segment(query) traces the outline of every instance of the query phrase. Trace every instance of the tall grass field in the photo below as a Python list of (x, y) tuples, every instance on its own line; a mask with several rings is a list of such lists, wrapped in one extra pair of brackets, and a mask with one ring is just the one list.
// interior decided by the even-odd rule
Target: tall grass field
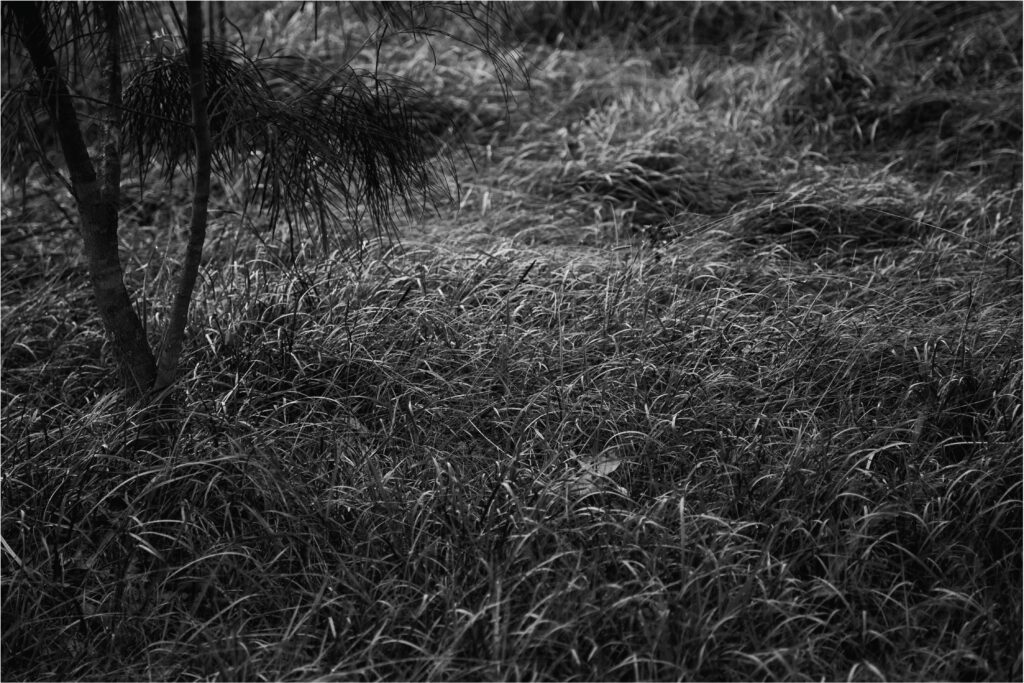
[[(378, 67), (424, 88), (423, 124), (450, 134), (455, 163), (450, 200), (399, 215), (392, 240), (361, 239), (346, 223), (322, 237), (272, 229), (265, 215), (239, 209), (247, 187), (215, 184), (209, 234), (166, 439), (147, 439), (143, 414), (125, 400), (95, 307), (70, 194), (38, 167), (4, 186), (2, 219), (2, 568), (2, 675), (4, 680), (445, 680), (1020, 680), (1022, 675), (1022, 11), (1020, 3), (723, 3), (519, 4), (503, 39), (518, 47), (531, 78), (501, 84), (488, 61), (449, 36), (391, 42)], [(153, 331), (164, 324), (189, 224), (190, 184), (183, 178), (134, 185), (126, 172), (120, 231), (128, 285)], [(227, 13), (251, 48), (371, 64), (375, 54), (359, 52), (361, 24), (346, 5), (227, 4)]]

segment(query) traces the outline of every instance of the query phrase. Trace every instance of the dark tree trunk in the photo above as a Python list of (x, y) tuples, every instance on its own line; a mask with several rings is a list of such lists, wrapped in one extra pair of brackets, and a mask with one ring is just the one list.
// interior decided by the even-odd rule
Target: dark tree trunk
[(156, 388), (161, 389), (171, 384), (176, 377), (178, 360), (181, 352), (190, 304), (201, 261), (206, 232), (208, 203), (210, 190), (212, 148), (207, 109), (207, 95), (203, 71), (203, 14), (200, 2), (191, 0), (186, 3), (187, 49), (196, 158), (191, 223), (182, 272), (171, 311), (168, 325), (159, 354)]
[(219, 42), (224, 39), (226, 20), (225, 4), (224, 0), (208, 0), (207, 4), (208, 14), (208, 21), (207, 19), (209, 38), (211, 42)]
[(81, 221), (81, 231), (93, 289), (103, 324), (112, 343), (115, 356), (129, 394), (139, 396), (150, 390), (156, 377), (156, 364), (142, 324), (134, 309), (123, 280), (123, 272), (118, 253), (118, 211), (120, 164), (120, 135), (119, 131), (121, 94), (119, 26), (116, 3), (99, 7), (105, 22), (105, 37), (108, 41), (104, 70), (109, 99), (105, 114), (105, 128), (103, 178), (99, 180), (82, 136), (77, 114), (66, 82), (60, 73), (39, 6), (33, 2), (11, 2), (11, 9), (39, 79), (43, 102), (57, 134), (68, 169)]

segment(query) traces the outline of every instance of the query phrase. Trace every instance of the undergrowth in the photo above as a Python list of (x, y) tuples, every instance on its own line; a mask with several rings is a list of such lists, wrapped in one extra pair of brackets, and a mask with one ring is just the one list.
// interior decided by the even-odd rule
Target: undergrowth
[[(221, 188), (192, 317), (188, 354), (164, 431), (121, 401), (89, 292), (68, 197), (37, 180), (24, 199), (5, 194), (3, 239), (2, 536), (3, 676), (12, 680), (780, 680), (1002, 680), (1021, 677), (1021, 238), (1020, 135), (990, 122), (960, 127), (957, 154), (938, 128), (915, 125), (897, 163), (878, 124), (872, 148), (856, 132), (864, 111), (843, 93), (805, 100), (827, 63), (771, 44), (740, 59), (715, 51), (667, 68), (648, 49), (581, 40), (573, 49), (534, 45), (534, 94), (504, 119), (493, 114), (500, 92), (473, 77), (459, 85), (457, 71), (484, 72), (441, 43), (435, 91), (459, 112), (473, 164), (464, 163), (460, 200), (449, 210), (406, 218), (400, 245), (297, 245), (239, 228), (231, 187)], [(123, 212), (126, 273), (150, 320), (161, 322), (184, 226), (187, 186), (172, 182), (131, 197)], [(940, 45), (922, 18), (866, 45), (855, 31), (836, 54), (865, 50), (879, 63), (915, 43), (927, 57), (967, 54), (955, 32)], [(1020, 95), (1020, 73), (989, 54), (988, 77)], [(419, 70), (419, 53), (396, 50), (390, 59)], [(981, 129), (1003, 131), (999, 144), (972, 144)], [(864, 100), (894, 123), (898, 103)], [(956, 20), (978, 34), (992, 13)], [(971, 115), (1003, 120), (1003, 110), (980, 107)], [(948, 82), (967, 101), (971, 86)]]

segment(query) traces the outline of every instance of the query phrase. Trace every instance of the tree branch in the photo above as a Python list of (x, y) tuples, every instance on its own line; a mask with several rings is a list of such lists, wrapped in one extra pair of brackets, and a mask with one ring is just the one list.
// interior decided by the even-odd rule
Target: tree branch
[(18, 33), (30, 57), (40, 82), (42, 100), (55, 129), (70, 176), (81, 222), (80, 230), (96, 302), (106, 330), (113, 344), (116, 357), (128, 391), (138, 395), (149, 389), (155, 376), (156, 366), (144, 329), (136, 313), (124, 284), (122, 267), (119, 258), (117, 233), (120, 166), (119, 107), (121, 95), (119, 23), (118, 7), (114, 4), (101, 8), (108, 42), (104, 62), (107, 90), (113, 99), (105, 114), (104, 171), (103, 185), (98, 182), (96, 171), (83, 138), (78, 116), (66, 82), (62, 76), (50, 43), (50, 34), (37, 2), (11, 3), (11, 10), (18, 26)]
[(77, 114), (66, 82), (62, 77), (54, 54), (50, 46), (48, 31), (38, 4), (34, 2), (12, 2), (10, 8), (18, 24), (19, 34), (34, 66), (40, 83), (40, 96), (53, 122), (74, 188), (85, 187), (96, 181), (96, 174), (81, 132)]

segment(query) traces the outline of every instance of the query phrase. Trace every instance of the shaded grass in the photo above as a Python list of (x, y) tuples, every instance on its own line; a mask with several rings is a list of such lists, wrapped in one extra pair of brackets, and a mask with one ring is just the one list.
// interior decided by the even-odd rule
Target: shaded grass
[[(458, 207), (405, 224), (402, 248), (288, 257), (287, 246), (234, 233), (228, 212), (212, 225), (209, 257), (192, 312), (192, 335), (169, 434), (155, 440), (144, 415), (120, 405), (71, 234), (38, 230), (55, 213), (48, 195), (6, 215), (3, 248), (3, 653), (6, 677), (14, 679), (473, 679), (486, 680), (1005, 679), (1021, 676), (1021, 186), (998, 187), (969, 169), (921, 178), (880, 163), (834, 158), (781, 126), (788, 64), (726, 64), (709, 57), (687, 72), (659, 75), (643, 57), (543, 49), (535, 110), (514, 112), (505, 131), (480, 121), (476, 169), (468, 169)], [(175, 186), (151, 213), (139, 197), (124, 237), (130, 279), (149, 296), (148, 316), (157, 320), (174, 265)], [(485, 95), (466, 109), (487, 111)]]
[[(788, 678), (808, 672), (886, 676), (997, 677), (1019, 623), (1012, 604), (1019, 561), (1019, 334), (980, 323), (1006, 317), (979, 291), (975, 324), (934, 305), (933, 282), (913, 283), (898, 271), (861, 280), (823, 276), (790, 283), (741, 261), (704, 275), (684, 251), (653, 263), (637, 256), (598, 270), (510, 252), (451, 261), (420, 252), (359, 272), (337, 264), (303, 272), (322, 289), (316, 307), (295, 299), (294, 275), (252, 297), (235, 319), (254, 321), (229, 343), (208, 327), (212, 348), (199, 347), (181, 391), (186, 413), (174, 443), (162, 454), (131, 443), (131, 417), (103, 403), (59, 430), (40, 426), (50, 414), (9, 420), (5, 429), (5, 499), (19, 501), (5, 521), (12, 596), (38, 595), (34, 604), (7, 599), (11, 667), (27, 662), (81, 662), (76, 669), (24, 669), (26, 677), (104, 678), (130, 661), (162, 676), (299, 677), (327, 672), (385, 678)], [(600, 457), (620, 463), (609, 476), (589, 476), (585, 465)], [(912, 254), (902, 267), (919, 272)]]

